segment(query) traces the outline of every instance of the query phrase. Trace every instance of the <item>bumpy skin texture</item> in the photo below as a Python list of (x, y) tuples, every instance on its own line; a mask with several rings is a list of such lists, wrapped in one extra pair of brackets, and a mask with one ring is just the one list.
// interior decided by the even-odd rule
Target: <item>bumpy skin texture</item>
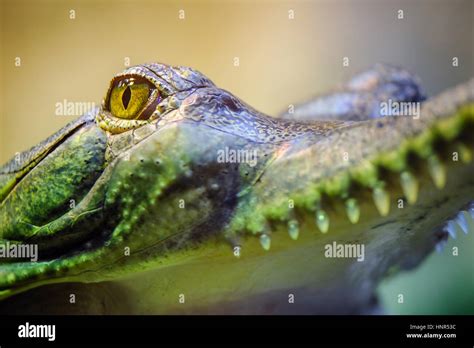
[[(401, 69), (379, 65), (355, 78), (333, 94), (297, 107), (294, 113), (275, 118), (260, 113), (230, 93), (217, 87), (207, 78), (193, 69), (154, 63), (130, 68), (114, 78), (102, 106), (68, 125), (39, 145), (15, 158), (0, 169), (0, 241), (39, 245), (39, 261), (35, 263), (13, 259), (0, 261), (0, 299), (48, 283), (77, 281), (90, 282), (117, 279), (149, 269), (163, 270), (157, 276), (172, 282), (202, 271), (205, 275), (207, 265), (191, 267), (207, 260), (222, 266), (222, 297), (208, 295), (201, 298), (201, 311), (206, 301), (215, 304), (231, 293), (236, 298), (221, 308), (234, 309), (240, 298), (248, 298), (248, 309), (265, 294), (271, 294), (299, 273), (281, 268), (278, 279), (256, 280), (261, 274), (268, 275), (261, 265), (295, 254), (322, 253), (319, 249), (302, 252), (299, 248), (312, 245), (301, 237), (310, 234), (319, 244), (332, 222), (339, 240), (352, 233), (350, 228), (338, 233), (339, 220), (346, 219), (344, 205), (352, 223), (358, 224), (360, 213), (373, 192), (375, 207), (367, 213), (366, 224), (376, 231), (385, 223), (372, 212), (378, 210), (384, 218), (393, 218), (387, 210), (387, 202), (401, 194), (392, 185), (392, 175), (418, 173), (422, 183), (425, 179), (419, 165), (426, 162), (439, 187), (444, 186), (441, 155), (449, 147), (462, 145), (469, 155), (472, 138), (474, 79), (422, 105), (419, 121), (406, 117), (377, 118), (376, 108), (386, 100), (420, 102), (426, 99), (415, 77)], [(343, 290), (354, 287), (345, 310), (333, 308), (336, 312), (360, 312), (359, 306), (366, 306), (377, 283), (389, 268), (415, 266), (438, 243), (432, 234), (444, 220), (417, 234), (420, 243), (402, 243), (382, 262), (372, 260), (367, 268), (356, 270), (363, 283), (346, 278), (350, 263), (340, 267), (340, 281), (330, 281), (316, 272), (308, 275), (309, 283), (298, 283), (299, 288), (321, 289), (319, 301), (347, 296)], [(119, 119), (110, 113), (109, 96), (116, 80), (131, 77), (147, 79), (162, 96), (150, 117), (138, 120)], [(456, 196), (456, 190), (472, 187), (465, 170), (456, 172), (461, 186), (452, 192), (440, 218), (446, 219), (469, 202), (471, 191), (465, 191), (467, 196)], [(255, 154), (254, 161), (219, 160), (221, 151)], [(249, 274), (237, 274), (235, 260), (245, 262), (246, 250), (251, 257), (267, 261), (247, 264)], [(406, 210), (407, 223), (431, 208), (426, 206), (421, 210)], [(380, 237), (364, 232), (357, 232), (364, 243), (378, 242)], [(235, 290), (252, 273), (256, 292), (250, 288)], [(306, 304), (316, 301), (309, 291), (304, 294)], [(402, 194), (413, 196), (413, 181)], [(291, 236), (280, 242), (281, 230), (287, 230)], [(165, 272), (174, 266), (176, 279)], [(315, 306), (313, 312), (331, 310)], [(320, 283), (326, 282), (331, 286), (322, 289)], [(299, 237), (299, 244), (291, 244)]]

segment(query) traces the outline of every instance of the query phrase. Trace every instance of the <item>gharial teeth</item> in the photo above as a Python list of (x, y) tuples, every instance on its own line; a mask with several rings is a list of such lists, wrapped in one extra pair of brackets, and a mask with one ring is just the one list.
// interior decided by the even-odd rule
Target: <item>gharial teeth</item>
[(465, 234), (467, 234), (469, 230), (468, 222), (467, 217), (468, 213), (464, 211), (461, 211), (457, 216), (455, 220), (464, 233)]
[(260, 243), (263, 249), (267, 251), (270, 250), (271, 244), (271, 240), (270, 236), (266, 234), (262, 234), (261, 236), (260, 234)]
[(291, 239), (296, 240), (298, 239), (299, 233), (299, 225), (297, 220), (293, 219), (288, 221), (288, 232)]
[(474, 206), (472, 203), (471, 205), (468, 209), (468, 213), (473, 221), (474, 221)]
[(443, 189), (446, 183), (446, 169), (442, 162), (441, 161), (438, 156), (434, 155), (431, 155), (428, 159), (428, 169), (431, 176), (435, 185), (438, 189)]
[(460, 144), (457, 145), (457, 147), (459, 155), (460, 158), (463, 163), (469, 163), (472, 161), (473, 157), (471, 150), (465, 145), (460, 143)]
[(318, 210), (316, 213), (316, 223), (318, 227), (322, 233), (327, 233), (329, 228), (329, 218), (327, 214), (324, 210)]
[(444, 228), (446, 232), (448, 232), (450, 236), (454, 239), (456, 239), (456, 226), (454, 221), (453, 220), (449, 220), (451, 221), (448, 221)]
[(387, 216), (390, 210), (390, 198), (388, 192), (384, 190), (384, 189), (380, 187), (376, 187), (373, 191), (373, 199), (376, 207), (381, 216)]
[(416, 203), (418, 195), (418, 181), (414, 176), (413, 174), (407, 171), (405, 171), (401, 173), (400, 182), (401, 180), (401, 186), (405, 196), (409, 204), (413, 204)]
[(468, 231), (474, 231), (474, 211), (472, 207), (470, 208), (468, 208), (467, 211), (464, 211), (464, 215), (463, 213), (466, 223), (467, 223)]
[(351, 223), (355, 224), (359, 221), (360, 215), (360, 210), (356, 199), (352, 198), (351, 198), (346, 201), (346, 211), (348, 218), (349, 219)]
[(446, 240), (442, 240), (437, 243), (436, 242), (435, 248), (438, 253), (441, 253), (444, 249), (447, 243), (447, 241)]

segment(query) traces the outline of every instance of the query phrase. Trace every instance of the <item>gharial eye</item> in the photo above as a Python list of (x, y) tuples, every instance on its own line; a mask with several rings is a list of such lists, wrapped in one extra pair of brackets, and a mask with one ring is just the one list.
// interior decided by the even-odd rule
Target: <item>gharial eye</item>
[(158, 92), (154, 86), (146, 80), (139, 79), (131, 77), (131, 78), (122, 79), (114, 83), (109, 98), (109, 109), (113, 116), (124, 119), (147, 119), (154, 110), (154, 108), (159, 101), (160, 97)]

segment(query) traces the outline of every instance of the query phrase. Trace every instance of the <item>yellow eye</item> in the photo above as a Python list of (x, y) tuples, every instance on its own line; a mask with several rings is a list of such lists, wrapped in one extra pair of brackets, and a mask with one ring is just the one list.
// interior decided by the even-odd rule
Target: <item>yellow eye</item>
[(126, 119), (142, 119), (141, 115), (149, 101), (152, 89), (148, 83), (143, 81), (139, 81), (133, 78), (121, 80), (112, 88), (109, 100), (109, 111), (116, 117)]

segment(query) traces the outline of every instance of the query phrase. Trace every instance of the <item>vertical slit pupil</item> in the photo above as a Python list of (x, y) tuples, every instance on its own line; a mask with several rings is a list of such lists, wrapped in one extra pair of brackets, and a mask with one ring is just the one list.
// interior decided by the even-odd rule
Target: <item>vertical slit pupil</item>
[(131, 95), (131, 91), (130, 86), (127, 86), (127, 87), (123, 93), (122, 96), (122, 101), (124, 109), (127, 109), (130, 101)]

